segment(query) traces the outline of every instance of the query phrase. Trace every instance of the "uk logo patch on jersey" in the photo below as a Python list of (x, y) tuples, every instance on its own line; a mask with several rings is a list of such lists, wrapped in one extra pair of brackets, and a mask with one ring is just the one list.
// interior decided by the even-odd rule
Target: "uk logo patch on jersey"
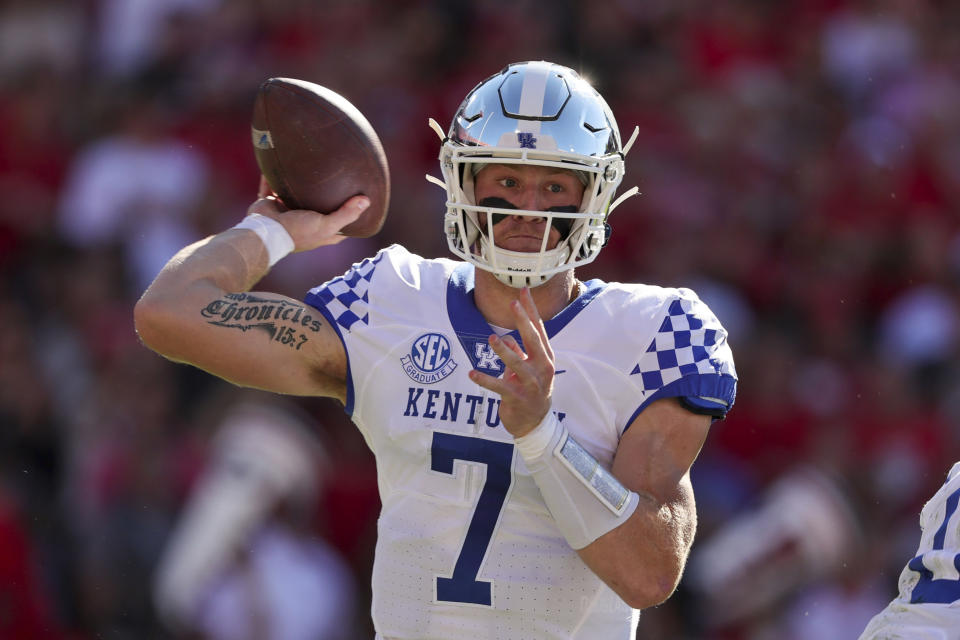
[(505, 367), (502, 361), (490, 345), (488, 341), (488, 335), (480, 335), (458, 331), (457, 336), (470, 361), (472, 367), (497, 378), (503, 374)]
[(426, 333), (414, 340), (409, 353), (401, 358), (401, 363), (404, 371), (412, 380), (424, 384), (430, 384), (435, 383), (449, 376), (458, 366), (456, 362), (451, 359), (451, 346), (449, 340), (440, 333)]

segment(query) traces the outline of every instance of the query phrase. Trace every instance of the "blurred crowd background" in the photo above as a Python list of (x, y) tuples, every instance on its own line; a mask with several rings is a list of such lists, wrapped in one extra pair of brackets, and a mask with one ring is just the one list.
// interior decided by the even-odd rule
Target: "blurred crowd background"
[[(6, 0), (0, 4), (0, 637), (5, 639), (370, 638), (369, 580), (378, 503), (373, 457), (337, 403), (247, 392), (145, 350), (132, 329), (132, 304), (176, 248), (240, 221), (258, 186), (248, 127), (256, 87), (271, 75), (307, 79), (343, 93), (365, 113), (384, 141), (393, 175), (392, 207), (382, 234), (282, 261), (261, 287), (296, 296), (394, 241), (428, 257), (448, 255), (441, 225), (444, 193), (423, 179), (437, 169), (438, 140), (426, 123), (433, 116), (445, 127), (466, 91), (513, 60), (547, 59), (579, 69), (610, 101), (625, 139), (639, 125), (624, 185), (638, 184), (642, 193), (615, 211), (611, 244), (579, 277), (693, 287), (729, 328), (740, 379), (738, 402), (726, 421), (716, 423), (693, 472), (702, 522), (682, 586), (668, 603), (642, 613), (639, 638), (688, 640), (851, 639), (895, 595), (897, 575), (917, 548), (919, 511), (960, 453), (960, 4), (946, 0), (594, 0)], [(188, 505), (233, 505), (220, 479), (244, 466), (223, 452), (231, 428), (271, 413), (313, 435), (320, 474), (262, 483), (257, 503), (219, 544), (219, 594), (205, 594), (207, 616), (194, 615), (176, 568), (189, 567), (170, 540), (189, 531)], [(237, 611), (256, 633), (240, 634)], [(161, 566), (167, 573), (166, 590), (156, 587)], [(260, 407), (238, 417), (236, 406)]]

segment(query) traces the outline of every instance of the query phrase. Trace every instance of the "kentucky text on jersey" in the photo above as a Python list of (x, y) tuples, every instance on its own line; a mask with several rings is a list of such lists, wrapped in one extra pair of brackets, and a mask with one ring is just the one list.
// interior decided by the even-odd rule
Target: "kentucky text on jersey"
[[(409, 417), (417, 417), (450, 422), (464, 422), (469, 425), (477, 424), (478, 409), (486, 399), (486, 406), (483, 411), (485, 425), (493, 429), (500, 425), (499, 408), (500, 398), (446, 391), (433, 388), (429, 389), (409, 387), (406, 406), (403, 415)], [(566, 414), (562, 412), (555, 412), (559, 420), (563, 421)], [(461, 421), (461, 400), (463, 409), (463, 420)]]

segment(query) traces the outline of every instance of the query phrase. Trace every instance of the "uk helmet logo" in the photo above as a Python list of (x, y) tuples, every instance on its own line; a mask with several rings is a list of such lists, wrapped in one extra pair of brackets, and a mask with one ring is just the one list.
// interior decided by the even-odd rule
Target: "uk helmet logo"
[(414, 339), (409, 353), (401, 358), (401, 363), (404, 371), (412, 380), (424, 384), (431, 384), (439, 381), (449, 376), (456, 368), (458, 364), (451, 359), (451, 346), (449, 340), (443, 335), (436, 333), (428, 333)]
[(536, 145), (537, 139), (532, 132), (518, 132), (517, 137), (520, 148), (526, 148), (535, 149)]

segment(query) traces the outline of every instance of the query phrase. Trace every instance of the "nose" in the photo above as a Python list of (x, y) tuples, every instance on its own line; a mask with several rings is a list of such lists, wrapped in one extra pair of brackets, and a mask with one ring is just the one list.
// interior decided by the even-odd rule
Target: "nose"
[[(546, 208), (546, 203), (543, 202), (542, 194), (540, 190), (533, 186), (528, 186), (522, 192), (516, 206), (520, 209), (531, 211), (544, 211)], [(528, 216), (522, 216), (527, 220), (542, 219), (542, 217), (535, 218)]]

